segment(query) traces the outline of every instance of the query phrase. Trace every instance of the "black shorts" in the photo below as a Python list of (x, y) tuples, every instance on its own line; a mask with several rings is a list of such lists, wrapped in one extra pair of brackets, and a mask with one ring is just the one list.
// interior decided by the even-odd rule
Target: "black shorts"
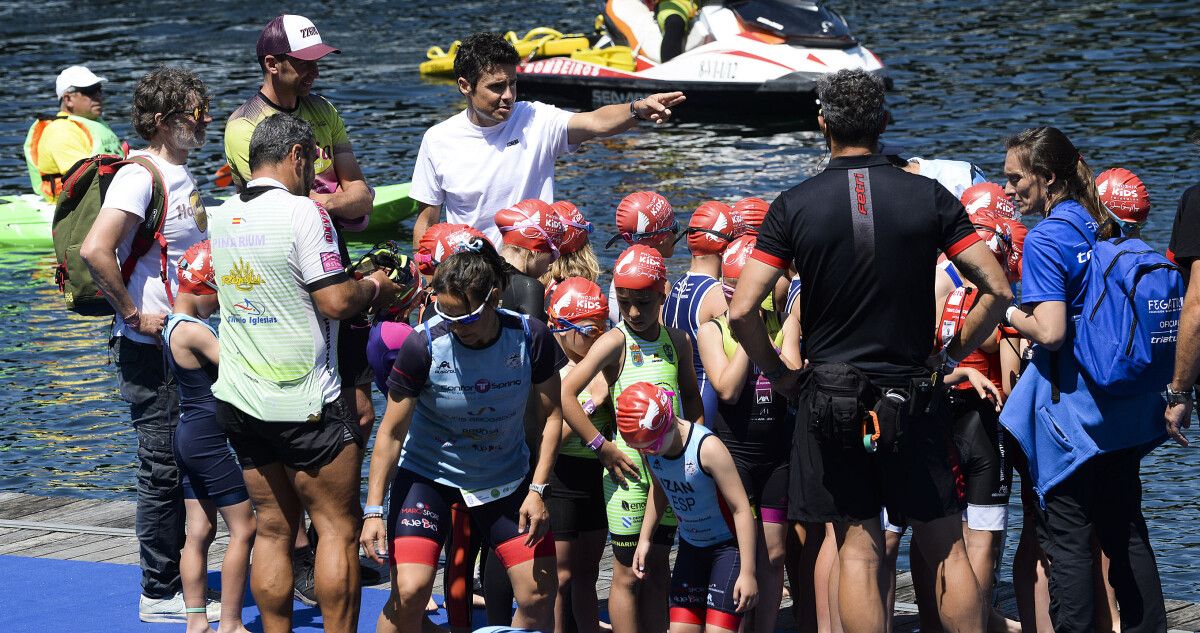
[(249, 499), (242, 472), (229, 446), (226, 435), (218, 426), (213, 414), (192, 415), (180, 420), (173, 437), (173, 447), (176, 461), (183, 475), (184, 498), (212, 501), (218, 508), (233, 505)]
[(990, 401), (980, 398), (974, 390), (954, 391), (951, 397), (951, 407), (953, 418), (953, 438), (959, 454), (961, 472), (965, 480), (966, 516), (969, 528), (977, 530), (1003, 531), (1007, 526), (1008, 504), (1011, 491), (1013, 469), (999, 421), (999, 415)]
[[(610, 532), (609, 536), (614, 559), (621, 564), (627, 567), (632, 567), (633, 559), (638, 543), (639, 535), (617, 535)], [(677, 526), (666, 526), (659, 524), (652, 534), (651, 541), (652, 545), (659, 545), (670, 547), (674, 544), (677, 531)]]
[(671, 579), (670, 598), (670, 622), (697, 625), (711, 624), (727, 630), (737, 631), (742, 617), (737, 611), (737, 606), (733, 594), (740, 570), (740, 557), (736, 542), (730, 541), (707, 547), (696, 547), (681, 538)]
[(846, 445), (836, 439), (823, 439), (811, 426), (814, 389), (804, 389), (798, 398), (790, 477), (788, 515), (792, 521), (813, 522), (849, 522), (878, 521), (882, 507), (886, 506), (890, 516), (909, 520), (928, 521), (959, 514), (964, 509), (955, 471), (957, 458), (950, 431), (950, 411), (944, 395), (935, 396), (943, 401), (930, 413), (918, 412), (907, 416), (901, 423), (906, 430), (894, 446), (881, 446), (877, 453), (870, 453), (860, 444)]
[(607, 529), (607, 518), (604, 500), (602, 478), (605, 472), (599, 460), (565, 455), (559, 455), (550, 479), (552, 493), (546, 503), (550, 516), (550, 523), (556, 539), (565, 541), (577, 538), (580, 532), (603, 531)]
[(786, 523), (790, 466), (788, 456), (772, 461), (766, 460), (752, 461), (735, 454), (733, 459), (738, 473), (751, 505), (758, 508), (759, 518), (765, 523)]
[(346, 444), (354, 443), (362, 447), (363, 440), (344, 398), (339, 395), (338, 399), (324, 405), (320, 421), (314, 422), (286, 422), (264, 421), (246, 414), (232, 405), (217, 399), (216, 421), (228, 437), (244, 470), (262, 467), (278, 462), (293, 470), (310, 470), (319, 468), (333, 461)]
[(363, 316), (358, 316), (339, 322), (338, 347), (337, 351), (339, 376), (344, 389), (352, 386), (371, 385), (374, 381), (374, 374), (369, 364), (366, 351), (370, 330), (369, 321)]

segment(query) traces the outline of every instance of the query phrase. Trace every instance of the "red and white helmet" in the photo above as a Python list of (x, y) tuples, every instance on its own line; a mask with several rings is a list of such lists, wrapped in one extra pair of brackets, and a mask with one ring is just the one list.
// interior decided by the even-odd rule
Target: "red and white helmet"
[(970, 186), (964, 191), (960, 200), (964, 206), (968, 215), (973, 222), (977, 222), (979, 216), (986, 216), (1016, 220), (1020, 218), (1015, 206), (1005, 193), (1003, 188), (994, 183), (985, 182)]
[(203, 240), (192, 245), (180, 258), (177, 263), (177, 269), (179, 284), (179, 292), (197, 295), (210, 295), (216, 293), (215, 270), (212, 259), (210, 240)]
[(1101, 173), (1096, 179), (1096, 186), (1102, 202), (1114, 216), (1123, 222), (1141, 224), (1147, 220), (1150, 209), (1149, 195), (1144, 183), (1138, 176), (1123, 168), (1114, 168)]
[(422, 274), (431, 276), (440, 262), (451, 255), (465, 250), (480, 251), (485, 243), (494, 249), (487, 237), (481, 232), (467, 224), (439, 223), (429, 227), (419, 240), (417, 251), (414, 257)]

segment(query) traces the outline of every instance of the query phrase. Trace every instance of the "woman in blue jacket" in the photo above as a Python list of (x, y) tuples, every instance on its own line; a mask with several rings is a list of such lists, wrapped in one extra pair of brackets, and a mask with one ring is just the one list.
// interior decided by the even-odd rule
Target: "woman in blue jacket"
[(1041, 501), (1037, 518), (1038, 540), (1051, 560), (1050, 578), (1051, 616), (1056, 632), (1094, 630), (1093, 558), (1090, 544), (1094, 533), (1110, 560), (1109, 580), (1117, 595), (1123, 631), (1166, 631), (1166, 617), (1158, 572), (1141, 507), (1140, 459), (1165, 438), (1160, 415), (1145, 412), (1162, 408), (1161, 397), (1156, 393), (1118, 399), (1110, 397), (1081, 376), (1072, 352), (1073, 320), (1082, 312), (1084, 279), (1094, 240), (1110, 237), (1116, 230), (1097, 194), (1092, 173), (1069, 138), (1053, 127), (1030, 128), (1008, 139), (1005, 164), (1006, 190), (1026, 215), (1036, 215), (1064, 221), (1043, 221), (1030, 231), (1025, 243), (1021, 306), (1008, 308), (1005, 320), (1036, 345), (1033, 360), (1005, 407), (1001, 421), (1019, 442), (1026, 458), (1026, 470)]

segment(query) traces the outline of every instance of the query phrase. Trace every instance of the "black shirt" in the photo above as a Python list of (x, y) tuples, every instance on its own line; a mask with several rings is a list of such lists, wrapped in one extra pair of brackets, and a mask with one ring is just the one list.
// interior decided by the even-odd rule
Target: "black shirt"
[(1187, 272), (1194, 260), (1200, 257), (1200, 184), (1186, 190), (1181, 198), (1175, 218), (1167, 253), (1168, 258), (1180, 265)]
[(808, 358), (814, 363), (847, 362), (886, 384), (926, 372), (924, 363), (933, 351), (935, 267), (939, 250), (952, 257), (979, 240), (961, 202), (935, 180), (908, 173), (890, 164), (884, 156), (833, 158), (825, 171), (781, 194), (772, 204), (762, 225), (753, 258), (781, 269), (793, 261), (802, 281), (801, 316)]
[(502, 296), (499, 307), (530, 316), (545, 323), (548, 319), (545, 307), (545, 289), (543, 284), (533, 277), (514, 271), (509, 275), (508, 284)]

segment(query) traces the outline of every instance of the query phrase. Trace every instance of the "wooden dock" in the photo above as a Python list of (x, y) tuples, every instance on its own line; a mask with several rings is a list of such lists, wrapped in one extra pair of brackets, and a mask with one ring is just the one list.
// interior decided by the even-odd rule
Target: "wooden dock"
[[(134, 530), (134, 502), (130, 501), (113, 501), (67, 497), (47, 497), (0, 491), (0, 555), (8, 555), (138, 565), (138, 548)], [(916, 605), (910, 575), (906, 572), (898, 576), (895, 628), (897, 633), (917, 630)], [(1167, 599), (1168, 623), (1171, 633), (1200, 631), (1200, 604)], [(1011, 585), (1003, 581), (997, 589), (997, 604), (1001, 611), (1015, 618), (1016, 607)], [(601, 599), (607, 598), (612, 572), (612, 556), (607, 552), (601, 564), (600, 579), (597, 588)], [(220, 522), (217, 536), (210, 553), (210, 568), (217, 569), (224, 552), (227, 533)], [(790, 606), (786, 601), (779, 620), (780, 631), (791, 630)], [(441, 573), (434, 593), (441, 593)]]

